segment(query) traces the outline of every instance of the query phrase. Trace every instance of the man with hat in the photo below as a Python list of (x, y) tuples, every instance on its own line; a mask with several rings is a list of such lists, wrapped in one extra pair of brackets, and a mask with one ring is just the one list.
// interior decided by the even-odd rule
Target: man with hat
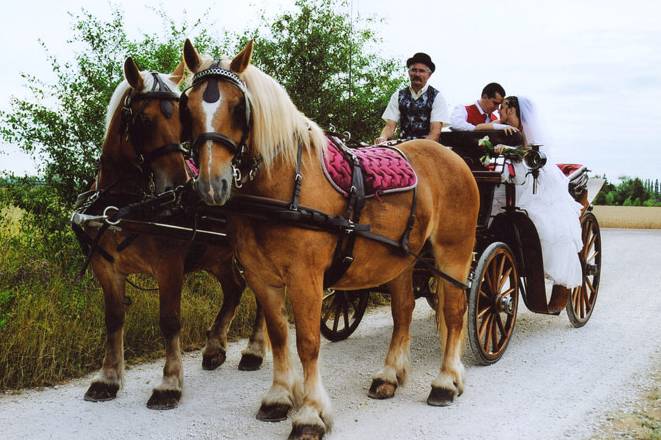
[(385, 142), (394, 135), (398, 122), (399, 124), (401, 138), (427, 138), (438, 142), (443, 123), (449, 121), (446, 101), (439, 91), (426, 83), (436, 68), (429, 55), (420, 52), (415, 54), (406, 61), (411, 85), (399, 91), (394, 92), (382, 117), (386, 123), (379, 137), (375, 139), (376, 144)]

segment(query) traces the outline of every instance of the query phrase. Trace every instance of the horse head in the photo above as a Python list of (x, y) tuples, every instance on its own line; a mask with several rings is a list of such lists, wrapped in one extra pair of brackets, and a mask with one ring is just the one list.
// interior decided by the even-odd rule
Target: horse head
[(191, 148), (200, 166), (200, 173), (196, 186), (198, 192), (203, 201), (211, 205), (223, 205), (230, 197), (233, 184), (240, 178), (241, 170), (245, 168), (244, 162), (248, 155), (247, 148), (251, 122), (251, 106), (246, 85), (240, 76), (249, 65), (253, 46), (251, 41), (233, 60), (214, 61), (209, 57), (200, 55), (189, 39), (184, 44), (184, 59), (188, 68), (194, 75), (192, 86), (182, 94), (180, 105), (184, 130), (184, 138), (191, 141)]
[(179, 95), (177, 84), (181, 81), (184, 71), (184, 63), (180, 63), (171, 74), (140, 71), (133, 59), (129, 56), (124, 63), (124, 80), (115, 89), (107, 112), (106, 123), (106, 133), (102, 148), (101, 169), (99, 180), (102, 187), (118, 182), (124, 186), (140, 186), (142, 191), (153, 180), (154, 191), (161, 192), (185, 183), (188, 177), (183, 155), (185, 151), (180, 143), (181, 131), (181, 124), (179, 116)]

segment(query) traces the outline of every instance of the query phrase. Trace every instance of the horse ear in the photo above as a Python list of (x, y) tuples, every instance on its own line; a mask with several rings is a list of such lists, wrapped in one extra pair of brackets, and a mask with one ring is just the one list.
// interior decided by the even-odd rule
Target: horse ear
[(184, 76), (185, 68), (185, 63), (183, 58), (170, 75), (169, 79), (176, 84), (179, 84), (182, 80)]
[(252, 55), (253, 49), (253, 44), (254, 40), (250, 40), (246, 45), (242, 51), (233, 59), (230, 65), (230, 70), (240, 74), (245, 70), (250, 63)]
[(124, 65), (124, 74), (127, 81), (132, 88), (139, 91), (144, 88), (144, 82), (142, 76), (138, 67), (132, 58), (130, 56), (126, 58)]
[(186, 39), (184, 46), (184, 52), (183, 50), (185, 64), (192, 73), (196, 73), (199, 69), (201, 62), (201, 58), (199, 54), (190, 39)]

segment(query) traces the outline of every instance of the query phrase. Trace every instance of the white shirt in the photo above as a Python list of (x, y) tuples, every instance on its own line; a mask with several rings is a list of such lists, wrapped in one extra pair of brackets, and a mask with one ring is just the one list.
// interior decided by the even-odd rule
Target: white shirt
[[(453, 111), (450, 120), (450, 124), (452, 129), (463, 131), (475, 131), (476, 126), (468, 122), (467, 121), (468, 114), (465, 106), (461, 105), (462, 106), (456, 106)], [(475, 103), (480, 113), (484, 118), (484, 122), (491, 122), (490, 117), (487, 121), (487, 116), (486, 112), (482, 109), (478, 100)]]
[[(439, 90), (432, 104), (430, 122), (441, 122), (445, 124), (448, 124), (450, 120), (449, 118), (447, 104)], [(389, 120), (399, 122), (400, 118), (399, 103), (399, 90), (396, 90), (391, 97), (387, 107), (381, 118), (385, 121)], [(416, 100), (428, 91), (429, 84), (426, 84), (417, 94), (409, 85), (409, 89), (414, 100)]]

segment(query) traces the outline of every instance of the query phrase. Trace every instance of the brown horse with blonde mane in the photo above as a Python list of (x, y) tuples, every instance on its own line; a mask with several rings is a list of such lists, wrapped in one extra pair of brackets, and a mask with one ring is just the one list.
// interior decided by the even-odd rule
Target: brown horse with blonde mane
[[(181, 397), (183, 378), (180, 337), (181, 319), (180, 307), (182, 283), (186, 272), (204, 270), (214, 275), (223, 286), (224, 301), (214, 323), (207, 333), (207, 341), (203, 354), (203, 368), (214, 369), (224, 363), (228, 331), (246, 284), (235, 276), (231, 262), (232, 252), (228, 245), (203, 246), (197, 249), (198, 258), (191, 258), (192, 243), (188, 241), (164, 239), (145, 234), (132, 237), (128, 232), (111, 230), (100, 235), (97, 251), (92, 254), (90, 265), (104, 292), (106, 335), (105, 354), (101, 368), (85, 394), (85, 401), (105, 401), (114, 399), (123, 382), (124, 366), (123, 328), (127, 306), (125, 284), (130, 273), (147, 273), (153, 275), (158, 283), (160, 304), (160, 330), (165, 339), (166, 359), (162, 381), (154, 390), (146, 406), (153, 409), (168, 409), (176, 407)], [(192, 177), (186, 164), (180, 144), (179, 93), (177, 86), (183, 75), (183, 62), (169, 75), (141, 71), (129, 57), (124, 64), (125, 80), (116, 87), (107, 111), (105, 136), (97, 179), (93, 189), (102, 193), (95, 203), (102, 207), (120, 201), (134, 201), (150, 190), (156, 194), (182, 185)], [(243, 353), (240, 368), (246, 370), (258, 369), (264, 356), (263, 319), (258, 306), (257, 319), (248, 347)], [(84, 232), (93, 237), (98, 234), (97, 229), (86, 226)]]
[[(320, 128), (297, 109), (283, 88), (272, 78), (250, 64), (253, 46), (251, 41), (234, 59), (216, 62), (198, 53), (188, 39), (184, 47), (184, 58), (189, 70), (207, 79), (195, 81), (186, 93), (185, 125), (198, 152), (201, 171), (196, 186), (199, 197), (209, 205), (224, 205), (234, 193), (284, 201), (291, 200), (296, 175), (300, 173), (300, 205), (326, 213), (331, 217), (344, 215), (347, 202), (324, 177), (320, 161), (328, 142)], [(237, 258), (245, 269), (245, 278), (263, 307), (272, 348), (274, 369), (272, 386), (263, 398), (257, 417), (262, 420), (277, 421), (286, 418), (289, 410), (297, 406), (290, 438), (301, 439), (321, 438), (331, 427), (331, 403), (321, 381), (318, 362), (320, 343), (320, 320), (325, 270), (331, 265), (337, 238), (333, 233), (243, 217), (238, 221), (230, 216), (232, 237)], [(410, 235), (410, 249), (418, 254), (427, 241), (431, 244), (438, 269), (456, 280), (466, 281), (470, 271), (479, 203), (477, 186), (469, 169), (460, 157), (431, 140), (415, 140), (399, 145), (418, 175), (414, 225)], [(414, 306), (412, 287), (413, 256), (402, 256), (380, 243), (359, 237), (355, 243), (353, 264), (333, 288), (351, 290), (386, 284), (392, 294), (393, 334), (384, 367), (374, 377), (369, 396), (379, 398), (392, 397), (398, 385), (405, 381), (409, 364), (410, 325)], [(463, 341), (462, 333), (467, 305), (465, 290), (441, 279), (437, 315), (444, 352), (439, 374), (433, 381), (428, 403), (432, 405), (447, 405), (464, 390), (464, 369), (460, 358)], [(371, 231), (397, 240), (406, 227), (411, 209), (411, 191), (366, 200), (360, 223), (371, 225)], [(282, 312), (286, 295), (290, 300), (294, 316), (298, 354), (303, 368), (302, 385), (288, 353), (288, 323)], [(250, 172), (237, 173), (244, 164), (250, 165)]]

